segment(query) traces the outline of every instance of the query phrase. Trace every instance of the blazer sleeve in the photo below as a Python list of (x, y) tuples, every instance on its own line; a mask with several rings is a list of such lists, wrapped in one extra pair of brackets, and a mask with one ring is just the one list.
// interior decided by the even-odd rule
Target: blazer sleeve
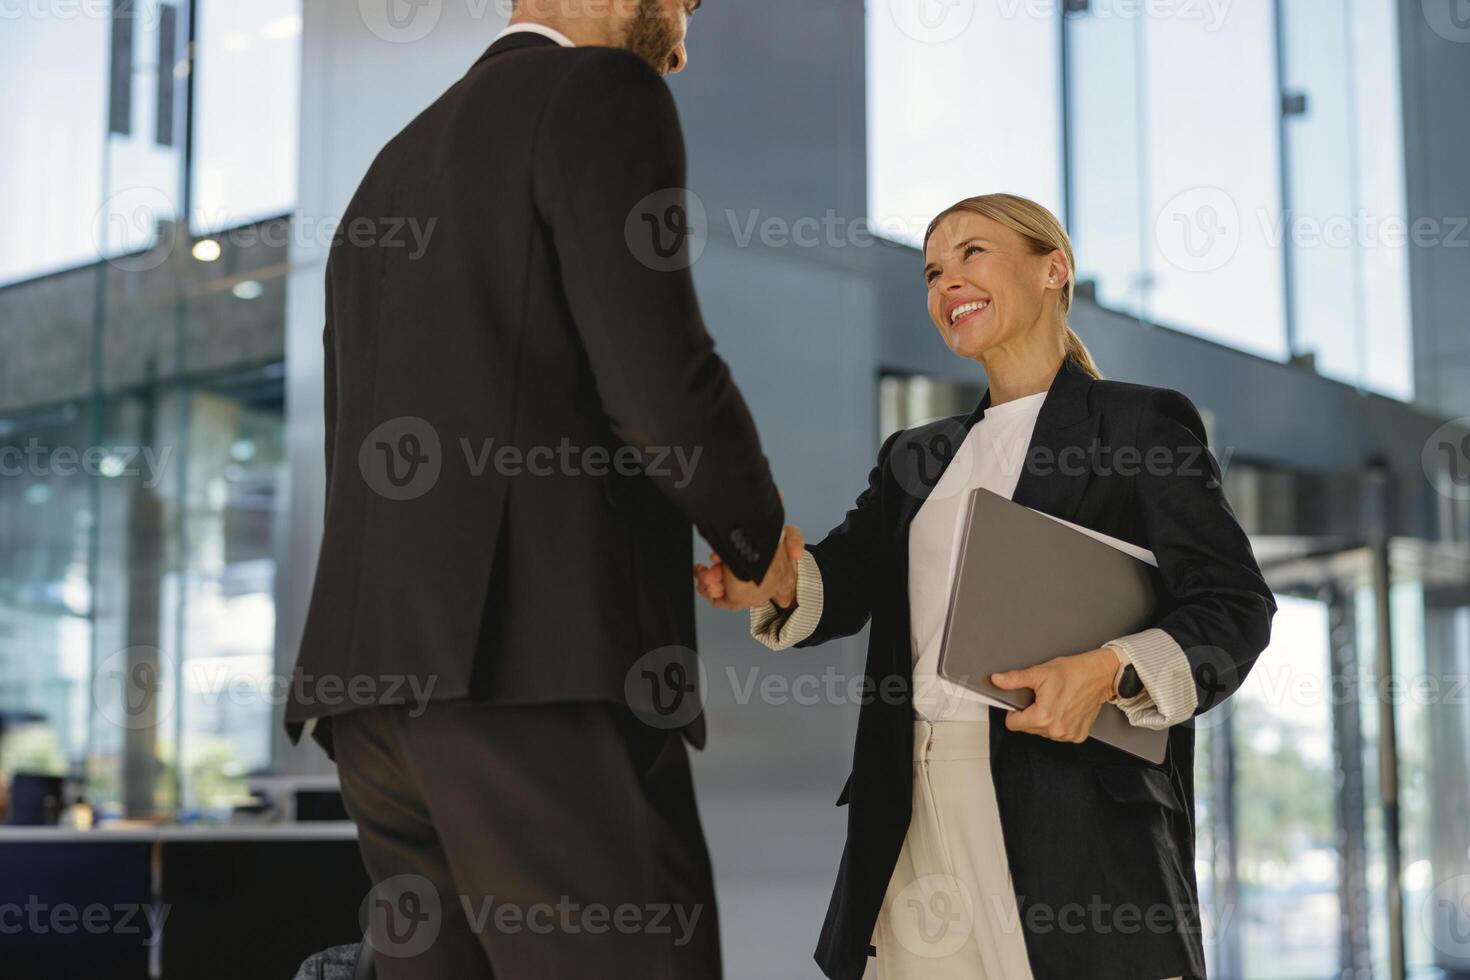
[(749, 410), (701, 319), (688, 262), (689, 235), (683, 235), (679, 255), (670, 263), (641, 260), (632, 235), (653, 233), (638, 218), (651, 194), (662, 207), (686, 193), (684, 144), (675, 104), (666, 84), (642, 58), (625, 51), (599, 48), (576, 51), (571, 68), (549, 98), (535, 141), (534, 201), (553, 238), (564, 294), (591, 367), (602, 408), (618, 438), (639, 449), (682, 450), (695, 462), (693, 476), (647, 473), (656, 486), (684, 512), (739, 578), (760, 581), (774, 556), (784, 522), (783, 508)]
[(1236, 691), (1268, 643), (1276, 602), (1258, 566), (1249, 541), (1224, 495), (1220, 467), (1206, 447), (1206, 430), (1194, 405), (1178, 391), (1158, 390), (1140, 417), (1138, 444), (1144, 453), (1136, 488), (1149, 544), (1157, 559), (1167, 598), (1165, 615), (1154, 625), (1175, 641), (1188, 660), (1190, 676), (1179, 681), (1193, 687), (1193, 716), (1205, 712)]
[(892, 446), (900, 433), (894, 433), (882, 445), (875, 465), (870, 473), (868, 485), (848, 512), (842, 524), (835, 528), (819, 543), (808, 547), (808, 552), (819, 569), (822, 588), (821, 616), (812, 634), (794, 645), (805, 648), (860, 632), (869, 621), (880, 586), (884, 552), (882, 545), (885, 534), (882, 500), (884, 476)]

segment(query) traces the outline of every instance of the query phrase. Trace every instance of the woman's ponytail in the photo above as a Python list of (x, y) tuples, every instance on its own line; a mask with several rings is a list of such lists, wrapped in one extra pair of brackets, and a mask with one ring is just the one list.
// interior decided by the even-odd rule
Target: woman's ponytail
[(1095, 379), (1101, 379), (1101, 374), (1092, 358), (1090, 353), (1078, 334), (1074, 331), (1070, 325), (1064, 322), (1063, 327), (1064, 346), (1066, 356), (1072, 359), (1087, 373)]

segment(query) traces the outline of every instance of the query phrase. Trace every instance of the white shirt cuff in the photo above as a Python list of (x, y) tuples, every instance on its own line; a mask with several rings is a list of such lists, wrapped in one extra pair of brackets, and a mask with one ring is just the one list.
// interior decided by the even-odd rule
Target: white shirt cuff
[(1113, 702), (1123, 711), (1133, 726), (1151, 729), (1163, 729), (1191, 718), (1198, 704), (1198, 697), (1190, 663), (1182, 648), (1165, 630), (1154, 628), (1110, 641), (1103, 646), (1113, 650), (1123, 661), (1133, 664), (1145, 689), (1137, 696)]
[(824, 596), (822, 577), (816, 561), (809, 551), (804, 552), (797, 565), (797, 604), (792, 610), (783, 611), (772, 602), (751, 610), (751, 636), (773, 650), (784, 650), (808, 638), (814, 633), (822, 615)]

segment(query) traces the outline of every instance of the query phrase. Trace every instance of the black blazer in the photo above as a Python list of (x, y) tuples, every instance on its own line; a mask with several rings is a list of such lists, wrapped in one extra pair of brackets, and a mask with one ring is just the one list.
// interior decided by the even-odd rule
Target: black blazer
[[(1205, 977), (1194, 863), (1193, 726), (1174, 726), (1165, 762), (1156, 767), (1099, 742), (1065, 744), (1005, 729), (1003, 711), (991, 709), (991, 759), (1005, 842), (1035, 980), (1150, 980)], [(1070, 359), (1063, 363), (1044, 402), (1013, 500), (1154, 551), (1167, 599), (1156, 624), (1179, 642), (1194, 668), (1202, 712), (1236, 690), (1268, 641), (1275, 602), (1221, 489), (1219, 467), (1205, 448), (1205, 429), (1192, 403), (1175, 391), (1093, 379)], [(842, 524), (810, 549), (822, 573), (825, 596), (822, 618), (804, 647), (857, 633), (871, 620), (866, 674), (871, 692), (861, 708), (851, 776), (838, 803), (849, 803), (847, 843), (815, 958), (833, 980), (857, 980), (862, 975), (874, 925), (911, 818), (913, 720), (907, 564), (909, 525), (971, 427), (985, 414), (989, 393), (973, 413), (897, 433), (882, 446), (867, 488)]]
[[(772, 558), (783, 524), (783, 508), (748, 410), (702, 322), (685, 253), (635, 248), (640, 201), (685, 184), (685, 153), (674, 101), (661, 76), (633, 53), (611, 48), (562, 48), (543, 36), (521, 33), (502, 38), (455, 84), (381, 150), (347, 209), (328, 264), (325, 345), (327, 501), (320, 557), (286, 717), (294, 735), (305, 719), (407, 697), (410, 677), (435, 700), (475, 697), (505, 703), (624, 699), (625, 677), (638, 657), (666, 646), (694, 647), (691, 522), (739, 576), (759, 580)], [(407, 219), (430, 233), (423, 255), (404, 229)], [(636, 473), (628, 447), (644, 450)]]

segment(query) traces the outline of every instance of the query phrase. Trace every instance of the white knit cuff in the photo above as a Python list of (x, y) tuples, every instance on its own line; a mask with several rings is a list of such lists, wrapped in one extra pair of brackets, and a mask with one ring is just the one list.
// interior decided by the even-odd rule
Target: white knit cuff
[(804, 552), (797, 565), (797, 603), (794, 609), (783, 611), (772, 602), (751, 610), (751, 636), (773, 650), (785, 650), (806, 639), (814, 633), (822, 615), (824, 596), (823, 583), (819, 567), (810, 552)]
[(1168, 728), (1192, 717), (1199, 700), (1190, 663), (1182, 648), (1165, 630), (1154, 628), (1110, 641), (1104, 645), (1133, 665), (1145, 689), (1137, 696), (1115, 702), (1135, 727), (1154, 729)]

